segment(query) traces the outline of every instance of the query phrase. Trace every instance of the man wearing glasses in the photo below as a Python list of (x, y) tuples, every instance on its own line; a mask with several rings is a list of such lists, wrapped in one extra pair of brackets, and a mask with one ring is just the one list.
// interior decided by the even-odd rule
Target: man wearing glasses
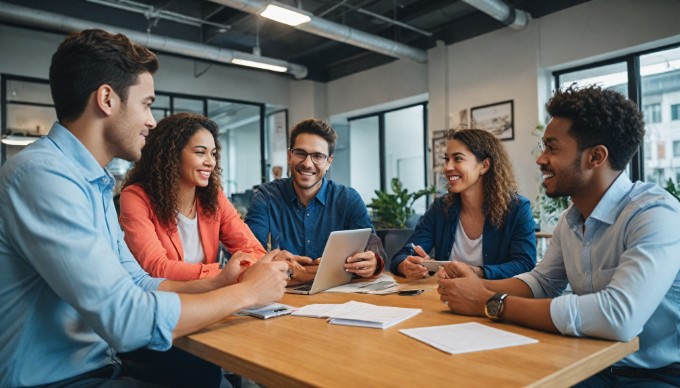
[[(360, 196), (354, 189), (325, 179), (325, 175), (332, 164), (337, 135), (332, 127), (320, 119), (306, 119), (296, 124), (291, 130), (288, 157), (290, 177), (273, 181), (262, 185), (254, 196), (247, 213), (245, 221), (263, 246), (283, 249), (294, 254), (299, 265), (291, 277), (294, 283), (312, 280), (319, 262), (313, 259), (321, 257), (328, 237), (332, 231), (373, 227), (366, 207)], [(380, 272), (384, 265), (384, 251), (378, 237), (373, 232), (366, 250), (348, 258), (345, 266), (348, 271), (362, 277), (369, 277)]]

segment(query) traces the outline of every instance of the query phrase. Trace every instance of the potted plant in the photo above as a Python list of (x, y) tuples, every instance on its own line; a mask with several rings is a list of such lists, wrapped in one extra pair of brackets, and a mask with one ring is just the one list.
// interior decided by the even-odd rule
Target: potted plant
[(435, 188), (431, 187), (414, 192), (410, 192), (404, 187), (399, 179), (395, 177), (391, 181), (391, 193), (385, 191), (375, 190), (376, 197), (366, 206), (372, 210), (372, 219), (378, 235), (381, 239), (387, 255), (385, 264), (389, 267), (389, 262), (392, 256), (401, 248), (412, 233), (412, 229), (407, 229), (407, 221), (415, 214), (413, 207), (415, 201), (424, 196), (435, 192)]
[(374, 227), (385, 229), (402, 229), (406, 228), (406, 222), (410, 217), (414, 215), (413, 205), (416, 200), (426, 195), (434, 193), (433, 187), (420, 190), (416, 192), (409, 192), (402, 184), (400, 180), (396, 177), (391, 179), (391, 184), (392, 194), (385, 191), (375, 190), (376, 197), (372, 201), (367, 207), (373, 209), (374, 217)]
[(665, 189), (673, 196), (679, 201), (680, 201), (680, 183), (676, 185), (672, 180), (670, 177), (666, 183), (666, 185)]

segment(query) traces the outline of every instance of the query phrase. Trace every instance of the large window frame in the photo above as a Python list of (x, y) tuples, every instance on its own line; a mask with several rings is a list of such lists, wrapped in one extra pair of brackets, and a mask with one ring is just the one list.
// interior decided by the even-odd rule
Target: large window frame
[[(215, 103), (238, 104), (252, 107), (257, 116), (256, 120), (259, 131), (259, 146), (258, 144), (260, 166), (257, 179), (253, 179), (253, 182), (263, 183), (270, 180), (269, 163), (268, 159), (267, 144), (269, 140), (267, 136), (267, 114), (265, 104), (249, 101), (208, 96), (202, 96), (172, 92), (156, 91), (157, 100), (168, 99), (164, 106), (156, 104), (151, 106), (157, 120), (182, 110), (177, 103), (180, 99), (193, 100), (196, 107), (194, 111), (208, 117), (209, 103)], [(13, 105), (34, 106), (40, 108), (47, 108), (54, 109), (54, 104), (50, 104), (39, 102), (24, 101), (8, 98), (8, 84), (12, 81), (49, 85), (49, 81), (45, 79), (8, 74), (0, 74), (0, 127), (4, 135), (8, 130), (8, 109)], [(6, 144), (0, 142), (0, 165), (6, 162), (9, 150)], [(126, 170), (130, 163), (121, 160), (114, 160), (110, 168)], [(251, 188), (249, 187), (240, 187), (238, 192)], [(283, 110), (286, 114), (286, 126), (287, 124), (287, 111)], [(225, 193), (230, 190), (225, 187)], [(52, 125), (51, 121), (47, 129)]]
[[(553, 72), (553, 79), (555, 88), (561, 84), (560, 78), (566, 74), (624, 62), (626, 65), (628, 77), (627, 84), (628, 98), (638, 105), (638, 109), (642, 112), (644, 108), (641, 104), (642, 98), (642, 77), (640, 73), (640, 57), (645, 55), (672, 49), (680, 48), (680, 43), (676, 43), (651, 49), (639, 51), (609, 59), (569, 68)], [(633, 181), (639, 180), (643, 182), (645, 177), (644, 164), (644, 142), (633, 156), (629, 165), (630, 177)], [(646, 172), (650, 174), (653, 172)]]
[[(350, 117), (347, 119), (351, 126), (351, 121), (365, 119), (373, 117), (377, 117), (378, 121), (378, 146), (380, 177), (380, 191), (388, 191), (389, 181), (391, 177), (387, 177), (385, 141), (385, 134), (386, 130), (385, 121), (385, 116), (390, 113), (422, 105), (423, 111), (422, 123), (423, 127), (423, 187), (428, 187), (429, 183), (428, 164), (429, 153), (428, 113), (428, 102), (424, 101), (386, 110)], [(430, 203), (430, 196), (426, 196), (426, 210)]]

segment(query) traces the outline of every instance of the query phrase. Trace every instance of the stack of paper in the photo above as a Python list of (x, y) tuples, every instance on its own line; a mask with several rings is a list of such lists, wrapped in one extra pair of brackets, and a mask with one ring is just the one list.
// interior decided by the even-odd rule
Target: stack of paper
[(329, 318), (329, 322), (333, 324), (356, 326), (385, 329), (397, 324), (421, 312), (421, 309), (380, 306), (352, 301), (342, 304), (314, 304), (305, 306), (296, 310), (293, 314), (295, 316)]
[(398, 284), (391, 276), (384, 274), (380, 274), (379, 276), (368, 281), (353, 282), (328, 289), (324, 292), (347, 293), (354, 293), (377, 294), (381, 295), (395, 293), (398, 291)]
[(468, 323), (440, 326), (405, 329), (400, 330), (400, 332), (415, 339), (423, 342), (440, 350), (453, 354), (487, 350), (536, 343), (538, 343), (538, 340), (473, 322)]

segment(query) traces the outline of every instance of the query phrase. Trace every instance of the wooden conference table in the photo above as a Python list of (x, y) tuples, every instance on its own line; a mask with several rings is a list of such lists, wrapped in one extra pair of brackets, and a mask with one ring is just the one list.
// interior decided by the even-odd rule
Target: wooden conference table
[[(356, 387), (361, 386), (551, 386), (570, 386), (596, 373), (638, 349), (638, 338), (626, 343), (569, 337), (537, 331), (506, 323), (496, 323), (483, 318), (469, 317), (453, 314), (438, 299), (436, 279), (430, 278), (414, 282), (399, 284), (403, 288), (420, 288), (426, 291), (417, 296), (322, 293), (310, 296), (286, 294), (281, 302), (298, 307), (314, 303), (342, 303), (351, 300), (379, 305), (420, 308), (423, 312), (386, 330), (328, 324), (325, 319), (286, 316), (263, 320), (251, 317), (232, 316), (204, 330), (176, 340), (174, 345), (267, 387), (290, 386)], [(537, 339), (540, 343), (457, 355), (448, 354), (401, 334), (398, 329), (462, 323), (472, 321)]]

